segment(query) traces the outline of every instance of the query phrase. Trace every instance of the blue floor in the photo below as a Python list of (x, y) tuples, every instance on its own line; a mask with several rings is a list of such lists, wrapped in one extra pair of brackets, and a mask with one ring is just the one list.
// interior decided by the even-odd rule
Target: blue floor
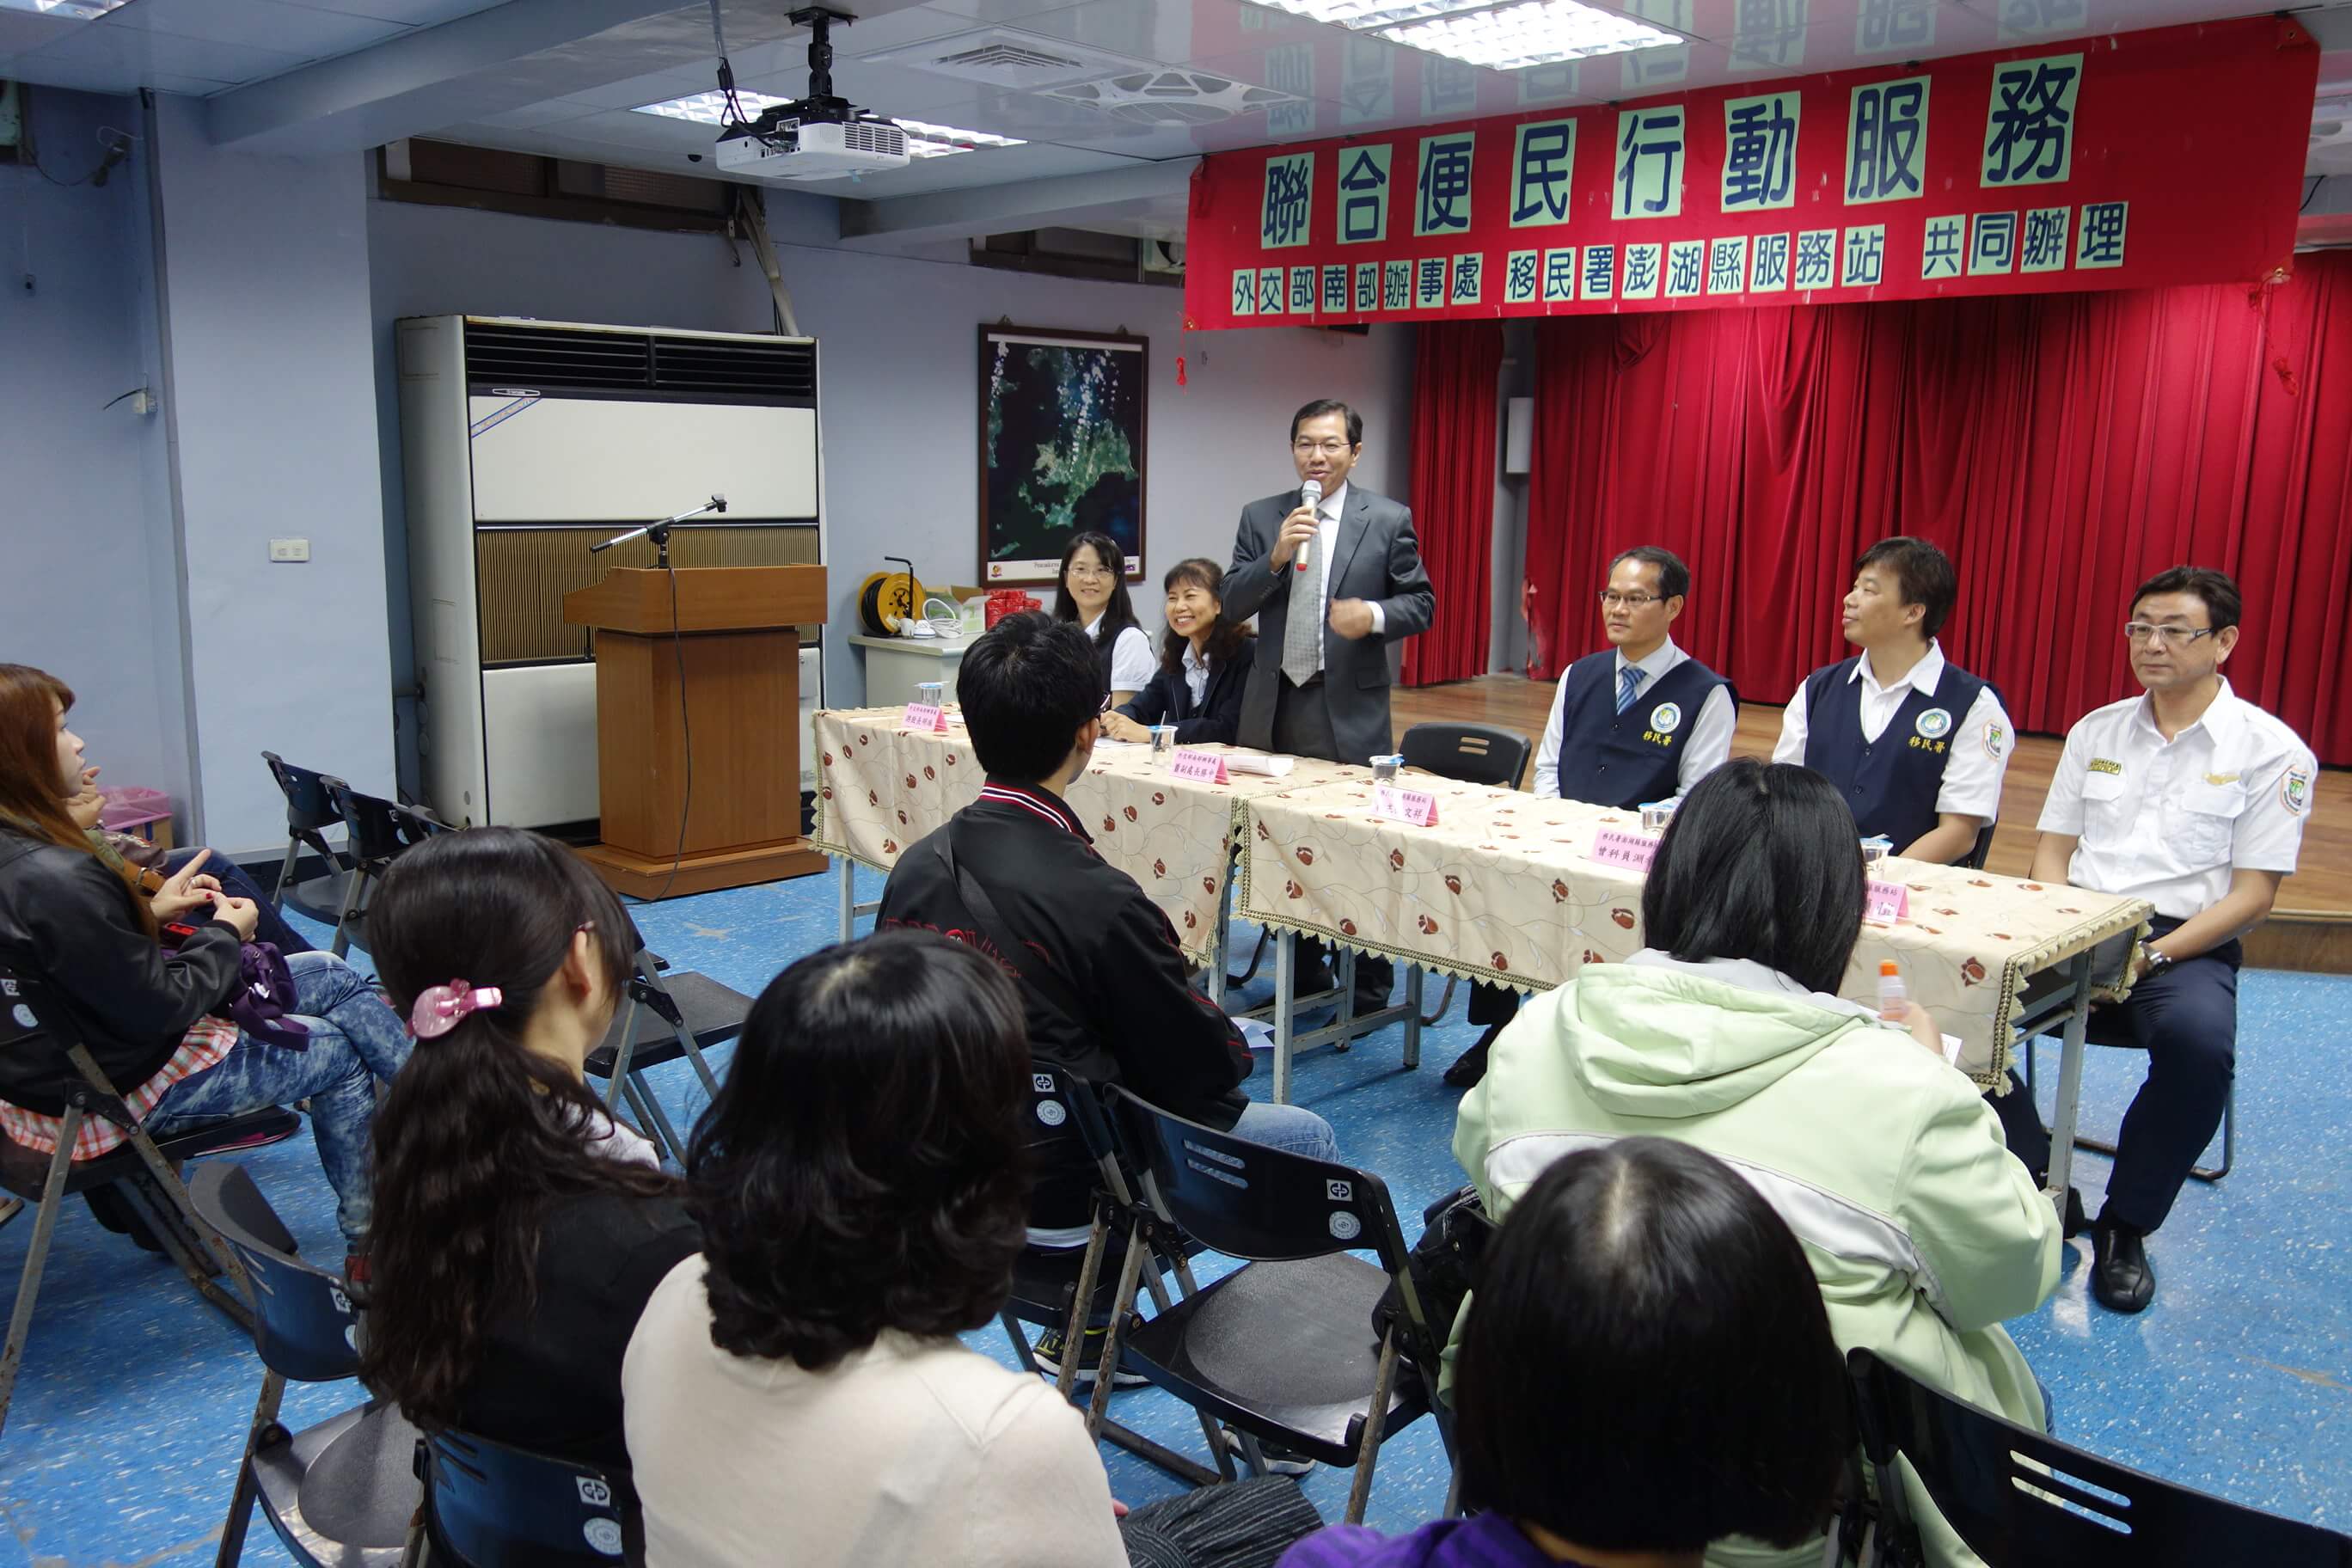
[[(2192, 1183), (2150, 1250), (2160, 1282), (2156, 1306), (2135, 1319), (2105, 1313), (2087, 1295), (2088, 1239), (2074, 1243), (2053, 1299), (2011, 1330), (2053, 1394), (2063, 1437), (2126, 1464), (2286, 1515), (2352, 1530), (2352, 1095), (2341, 1078), (2341, 1043), (2352, 1034), (2352, 979), (2258, 971), (2242, 982), (2238, 1171), (2218, 1187)], [(99, 1229), (80, 1204), (63, 1214), (15, 1405), (0, 1443), (0, 1568), (175, 1568), (211, 1561), (260, 1372), (248, 1344), (190, 1295), (169, 1265)], [(1423, 1068), (1402, 1070), (1395, 1028), (1343, 1054), (1321, 1050), (1297, 1063), (1295, 1097), (1331, 1120), (1349, 1159), (1384, 1176), (1412, 1235), (1423, 1205), (1463, 1181), (1448, 1152), (1455, 1099), (1437, 1075), (1473, 1037), (1458, 998), (1445, 1024), (1425, 1034)], [(836, 918), (834, 879), (702, 895), (636, 911), (650, 943), (675, 963), (753, 994), (786, 962), (832, 940)], [(306, 1134), (248, 1158), (259, 1180), (310, 1253), (340, 1257), (330, 1196)], [(1369, 1521), (1402, 1530), (1441, 1507), (1447, 1474), (1433, 1426), (1424, 1421), (1389, 1445), (1373, 1488)], [(1116, 1395), (1114, 1415), (1182, 1453), (1200, 1451), (1199, 1426), (1164, 1394), (1146, 1388)], [(2111, 1127), (2137, 1080), (2131, 1056), (2097, 1050), (2085, 1078), (2084, 1124)], [(1175, 1483), (1126, 1454), (1105, 1449), (1115, 1495), (1137, 1503), (1175, 1490)], [(283, 1419), (298, 1428), (356, 1402), (354, 1384), (289, 1390)], [(662, 1079), (668, 1110), (684, 1125), (704, 1098), (682, 1062)], [(14, 1282), (32, 1226), (29, 1212), (0, 1231), (0, 1276)], [(1340, 1514), (1347, 1478), (1325, 1469), (1307, 1483), (1327, 1518)], [(245, 1561), (288, 1562), (267, 1528), (257, 1523)], [(2076, 1169), (2095, 1213), (2106, 1163), (2086, 1154)], [(1001, 1331), (971, 1334), (973, 1348), (1012, 1365)], [(2044, 1093), (2055, 1079), (2054, 1050), (2044, 1058)]]

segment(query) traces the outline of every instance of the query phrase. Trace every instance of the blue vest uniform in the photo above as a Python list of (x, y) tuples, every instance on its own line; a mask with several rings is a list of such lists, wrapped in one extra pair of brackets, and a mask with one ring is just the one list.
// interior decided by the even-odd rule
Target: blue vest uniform
[(1864, 837), (1884, 836), (1897, 854), (1938, 826), (1937, 798), (1954, 740), (1986, 682), (1947, 662), (1932, 697), (1912, 689), (1876, 742), (1865, 742), (1861, 726), (1861, 685), (1853, 674), (1860, 661), (1856, 657), (1816, 671), (1805, 682), (1808, 729), (1803, 764), (1827, 776), (1845, 797)]
[(1717, 688), (1732, 684), (1695, 659), (1686, 659), (1663, 676), (1644, 683), (1622, 715), (1615, 710), (1618, 679), (1617, 653), (1613, 648), (1588, 656), (1572, 664), (1565, 679), (1558, 767), (1561, 797), (1626, 810), (1677, 794), (1681, 759), (1702, 706)]

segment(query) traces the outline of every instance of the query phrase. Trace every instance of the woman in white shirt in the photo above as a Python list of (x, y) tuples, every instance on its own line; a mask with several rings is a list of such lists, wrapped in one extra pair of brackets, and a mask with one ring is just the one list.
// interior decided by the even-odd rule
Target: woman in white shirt
[(1124, 552), (1109, 535), (1096, 531), (1076, 534), (1062, 557), (1055, 618), (1077, 623), (1096, 645), (1097, 659), (1113, 708), (1129, 701), (1149, 683), (1157, 667), (1149, 637), (1138, 623), (1125, 581)]
[(628, 1348), (623, 1375), (627, 1440), (646, 1518), (647, 1561), (657, 1568), (732, 1568), (789, 1561), (799, 1568), (950, 1562), (981, 1568), (1121, 1568), (1128, 1563), (1102, 1464), (1078, 1415), (1050, 1384), (1002, 1367), (961, 1346), (953, 1335), (992, 1321), (1005, 1296), (1028, 1216), (1028, 1053), (1021, 1005), (1008, 978), (974, 949), (924, 931), (893, 931), (804, 957), (772, 982), (750, 1015), (727, 1080), (695, 1130), (689, 1163), (689, 1205), (705, 1228), (704, 1255), (682, 1261), (655, 1290)]

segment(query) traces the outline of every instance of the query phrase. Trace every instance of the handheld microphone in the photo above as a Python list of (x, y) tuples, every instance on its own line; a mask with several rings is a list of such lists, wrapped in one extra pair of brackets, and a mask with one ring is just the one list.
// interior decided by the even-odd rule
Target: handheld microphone
[[(1318, 480), (1309, 478), (1301, 486), (1301, 505), (1310, 510), (1318, 507), (1324, 495), (1322, 484)], [(1311, 540), (1300, 543), (1295, 557), (1295, 570), (1302, 574), (1308, 570), (1312, 543)]]

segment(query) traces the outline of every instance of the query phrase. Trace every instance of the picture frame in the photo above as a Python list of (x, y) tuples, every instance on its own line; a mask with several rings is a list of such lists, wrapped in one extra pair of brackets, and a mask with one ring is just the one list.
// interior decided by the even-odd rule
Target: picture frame
[(978, 550), (980, 578), (988, 587), (1055, 586), (1066, 541), (1076, 532), (1099, 530), (1119, 542), (1129, 584), (1144, 580), (1149, 339), (1130, 334), (982, 324), (979, 331)]

